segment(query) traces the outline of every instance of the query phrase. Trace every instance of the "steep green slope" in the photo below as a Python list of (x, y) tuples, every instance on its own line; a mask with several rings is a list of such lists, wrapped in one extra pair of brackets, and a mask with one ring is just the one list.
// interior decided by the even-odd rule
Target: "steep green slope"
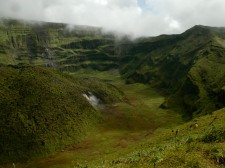
[(203, 26), (196, 26), (179, 35), (162, 35), (157, 37), (137, 39), (133, 41), (126, 40), (116, 41), (114, 36), (109, 34), (103, 34), (99, 28), (80, 26), (75, 26), (70, 30), (66, 24), (46, 23), (26, 23), (13, 20), (2, 20), (0, 23), (0, 63), (6, 65), (10, 64), (27, 63), (35, 65), (43, 65), (48, 66), (60, 71), (77, 71), (83, 69), (104, 71), (111, 69), (120, 69), (121, 74), (128, 83), (140, 82), (148, 84), (161, 90), (169, 95), (162, 107), (166, 108), (171, 107), (184, 112), (187, 118), (198, 115), (209, 113), (217, 109), (224, 107), (225, 103), (224, 101), (225, 95), (224, 89), (225, 83), (224, 78), (225, 64), (225, 29)]
[[(219, 167), (224, 165), (224, 109), (212, 112), (225, 106), (225, 29), (202, 26), (196, 26), (179, 35), (163, 35), (156, 37), (139, 39), (132, 41), (126, 39), (115, 43), (115, 38), (111, 35), (102, 34), (100, 29), (89, 27), (77, 26), (70, 30), (65, 24), (45, 23), (26, 23), (13, 20), (1, 20), (0, 25), (0, 81), (0, 162), (14, 162), (27, 160), (32, 158), (49, 154), (80, 141), (90, 129), (94, 127), (101, 118), (97, 109), (92, 107), (82, 94), (93, 94), (97, 96), (102, 104), (113, 103), (123, 100), (123, 94), (116, 87), (96, 78), (74, 78), (68, 75), (57, 72), (53, 70), (33, 65), (44, 65), (60, 71), (72, 72), (84, 69), (95, 75), (95, 70), (102, 71), (117, 68), (127, 83), (141, 82), (151, 86), (166, 94), (167, 98), (161, 107), (175, 109), (182, 112), (187, 119), (210, 113), (204, 117), (198, 118), (175, 129), (175, 131), (159, 129), (146, 135), (149, 139), (149, 143), (139, 146), (135, 152), (121, 158), (115, 157), (114, 160), (104, 161), (105, 167), (147, 167), (156, 165), (160, 167), (207, 167)], [(115, 124), (120, 125), (120, 121), (127, 120), (126, 124), (131, 125), (131, 129), (136, 127), (131, 124), (137, 123), (142, 125), (142, 112), (155, 111), (151, 106), (144, 106), (141, 99), (139, 107), (135, 109), (131, 104), (125, 104), (122, 108), (117, 106), (109, 107), (109, 113), (119, 109)], [(114, 121), (110, 119), (109, 126), (113, 127)], [(132, 114), (140, 115), (140, 118), (133, 118)], [(18, 63), (27, 63), (31, 65), (22, 65)], [(162, 123), (167, 120), (162, 120), (156, 124)], [(128, 115), (123, 117), (123, 111)], [(148, 126), (152, 128), (151, 122)], [(155, 116), (150, 114), (150, 118)], [(117, 152), (117, 156), (122, 154)]]
[(122, 93), (115, 87), (100, 80), (83, 78), (73, 78), (50, 69), (41, 67), (35, 67), (23, 65), (14, 66), (0, 67), (0, 95), (0, 150), (0, 162), (17, 161), (27, 160), (34, 157), (46, 155), (62, 149), (67, 146), (78, 142), (84, 137), (88, 130), (92, 128), (98, 123), (101, 118), (98, 110), (92, 107), (83, 95), (91, 92), (99, 98), (104, 104), (122, 101), (123, 97)]
[(65, 24), (37, 22), (36, 23), (12, 20), (3, 20), (0, 21), (0, 64), (11, 64), (26, 63), (50, 66), (61, 71), (74, 71), (83, 68), (88, 68), (100, 70), (107, 70), (118, 66), (117, 60), (114, 56), (114, 37), (111, 35), (105, 35), (101, 33), (101, 29), (92, 27), (82, 26), (75, 26), (71, 28)]
[(125, 56), (122, 59), (124, 63), (121, 68), (121, 73), (128, 83), (139, 82), (147, 83), (155, 87), (165, 91), (171, 95), (168, 100), (161, 106), (165, 108), (170, 107), (178, 108), (181, 110), (186, 112), (187, 116), (191, 117), (193, 115), (209, 113), (224, 106), (224, 92), (223, 88), (225, 85), (224, 75), (225, 69), (225, 50), (224, 46), (225, 32), (225, 28), (214, 28), (202, 26), (196, 26), (180, 35), (164, 35), (157, 37), (147, 39), (143, 39), (133, 44), (133, 46)]

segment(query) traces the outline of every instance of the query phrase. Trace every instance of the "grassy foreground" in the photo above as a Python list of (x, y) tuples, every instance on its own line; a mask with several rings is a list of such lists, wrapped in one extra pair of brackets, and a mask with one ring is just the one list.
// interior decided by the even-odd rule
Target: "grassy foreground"
[[(165, 99), (151, 88), (142, 84), (135, 84), (127, 85), (123, 83), (116, 71), (96, 73), (86, 71), (82, 74), (90, 77), (100, 78), (112, 83), (122, 90), (127, 98), (126, 102), (118, 103), (106, 106), (102, 111), (103, 117), (103, 121), (96, 130), (90, 131), (86, 139), (75, 145), (71, 146), (56, 154), (51, 156), (35, 160), (22, 164), (16, 163), (16, 168), (88, 168), (109, 168), (113, 167), (120, 168), (128, 167), (153, 168), (172, 168), (170, 167), (179, 168), (201, 168), (205, 167), (214, 168), (223, 168), (225, 163), (225, 131), (225, 127), (224, 123), (225, 117), (225, 108), (211, 114), (198, 118), (187, 123), (182, 122), (181, 115), (167, 109), (160, 109), (159, 106)], [(72, 74), (78, 78), (81, 74)], [(12, 164), (4, 166), (7, 167), (12, 167)]]
[[(63, 167), (67, 168), (74, 167), (85, 167), (86, 165), (89, 167), (100, 167), (114, 159), (130, 153), (137, 147), (151, 137), (154, 131), (160, 128), (170, 128), (175, 125), (182, 123), (181, 116), (173, 111), (165, 110), (159, 108), (160, 105), (165, 99), (154, 91), (154, 90), (147, 86), (142, 84), (125, 85), (116, 71), (96, 73), (88, 73), (85, 71), (82, 76), (92, 77), (94, 76), (117, 86), (121, 90), (123, 90), (127, 99), (125, 102), (115, 103), (111, 105), (106, 105), (104, 109), (101, 112), (103, 116), (103, 121), (96, 130), (90, 131), (86, 139), (75, 145), (71, 146), (56, 154), (49, 157), (34, 160), (34, 161), (23, 164), (16, 164), (16, 167), (22, 168), (25, 167), (33, 167), (48, 168)], [(79, 77), (80, 73), (72, 75)], [(11, 165), (7, 166), (11, 168)]]

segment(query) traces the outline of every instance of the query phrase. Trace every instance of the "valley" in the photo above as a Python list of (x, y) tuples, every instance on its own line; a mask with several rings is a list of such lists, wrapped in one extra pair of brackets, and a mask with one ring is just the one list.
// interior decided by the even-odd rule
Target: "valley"
[[(109, 168), (113, 167), (117, 168), (136, 167), (144, 168), (155, 167), (198, 168), (207, 167), (223, 168), (225, 164), (225, 100), (225, 28), (197, 25), (180, 34), (146, 37), (131, 39), (125, 35), (119, 37), (111, 32), (105, 33), (101, 28), (86, 26), (75, 26), (69, 28), (67, 24), (43, 22), (31, 22), (3, 18), (0, 22), (0, 135), (0, 168), (94, 168), (102, 167)], [(91, 104), (89, 98), (90, 94), (97, 99), (97, 103)]]
[[(127, 85), (120, 77), (118, 71), (111, 71), (107, 72), (82, 73), (73, 73), (73, 76), (91, 77), (98, 78), (108, 81), (116, 86), (123, 91), (128, 101), (110, 105), (106, 105), (101, 111), (103, 119), (96, 129), (93, 131), (89, 132), (87, 137), (79, 143), (64, 149), (49, 157), (34, 160), (25, 164), (16, 164), (16, 167), (20, 168), (27, 167), (25, 168), (36, 167), (48, 168), (59, 167), (81, 167), (86, 165), (89, 167), (98, 167), (104, 165), (104, 163), (129, 153), (152, 136), (153, 132), (159, 128), (164, 129), (173, 127), (183, 123), (181, 115), (173, 111), (161, 109), (160, 106), (164, 100), (164, 97), (159, 94), (150, 87), (142, 84), (135, 84)], [(11, 165), (7, 166), (11, 168)]]

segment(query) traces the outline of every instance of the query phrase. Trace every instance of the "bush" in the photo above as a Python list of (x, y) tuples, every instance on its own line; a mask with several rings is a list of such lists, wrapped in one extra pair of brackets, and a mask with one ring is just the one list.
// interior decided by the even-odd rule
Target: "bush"
[(206, 142), (204, 143), (219, 142), (224, 142), (225, 138), (225, 129), (219, 128), (221, 129), (216, 129), (214, 128), (212, 129), (202, 137), (201, 141)]

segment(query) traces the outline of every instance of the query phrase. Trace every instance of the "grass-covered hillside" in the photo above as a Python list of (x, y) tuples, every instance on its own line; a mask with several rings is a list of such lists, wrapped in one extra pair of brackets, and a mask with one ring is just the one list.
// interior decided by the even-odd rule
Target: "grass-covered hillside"
[[(119, 77), (117, 73), (102, 72), (96, 76), (103, 79), (114, 79), (111, 82), (124, 91), (127, 101), (114, 104), (103, 109), (102, 110), (103, 121), (96, 130), (92, 131), (84, 140), (50, 156), (33, 160), (25, 163), (15, 163), (16, 168), (54, 168), (58, 167), (69, 168), (98, 168), (102, 167), (109, 168), (208, 168), (224, 168), (225, 162), (225, 126), (224, 122), (225, 118), (225, 108), (201, 117), (197, 117), (191, 121), (183, 123), (180, 114), (170, 109), (163, 109), (159, 107), (165, 98), (148, 85), (140, 84), (134, 84), (126, 85)], [(13, 167), (12, 162), (1, 167), (8, 168)], [(78, 77), (81, 74), (73, 74)]]
[(132, 46), (129, 51), (125, 53), (122, 57), (121, 73), (128, 83), (140, 82), (145, 83), (164, 91), (169, 94), (168, 98), (162, 106), (163, 108), (173, 107), (183, 111), (186, 113), (187, 117), (191, 117), (200, 114), (206, 114), (220, 108), (225, 106), (224, 98), (225, 74), (225, 28), (217, 28), (202, 26), (196, 26), (179, 35), (163, 35), (156, 37), (141, 39), (132, 44)]
[(148, 84), (159, 89), (168, 94), (168, 98), (162, 106), (165, 108), (171, 107), (184, 112), (187, 118), (201, 114), (206, 114), (220, 108), (224, 107), (224, 95), (225, 77), (224, 79), (225, 63), (225, 29), (203, 26), (196, 26), (179, 35), (163, 35), (156, 37), (136, 39), (132, 42), (128, 40), (121, 41), (117, 41), (113, 35), (102, 33), (101, 28), (96, 28), (84, 26), (70, 26), (63, 24), (56, 23), (30, 22), (2, 19), (0, 23), (0, 64), (7, 65), (15, 65), (19, 63), (28, 63), (34, 65), (43, 65), (48, 66), (60, 71), (75, 72), (82, 69), (103, 71), (113, 69), (120, 69), (121, 74), (128, 83), (140, 82)]
[[(224, 123), (225, 117), (225, 108), (217, 111), (216, 110), (213, 114), (198, 118), (192, 121), (171, 129), (159, 129), (155, 131), (152, 135), (149, 135), (148, 139), (142, 144), (137, 146), (128, 154), (109, 160), (104, 163), (97, 165), (96, 167), (125, 168), (135, 167), (146, 168), (207, 168), (205, 167), (214, 168), (224, 168), (225, 162), (225, 127)], [(89, 167), (95, 167), (93, 164)]]
[(2, 19), (0, 22), (0, 64), (10, 64), (27, 63), (35, 65), (43, 65), (55, 68), (61, 71), (75, 71), (83, 68), (87, 68), (101, 70), (107, 70), (113, 68), (118, 67), (118, 63), (114, 53), (114, 37), (111, 35), (107, 35), (102, 33), (100, 28), (97, 28), (85, 26), (69, 26), (65, 24), (56, 23), (34, 22), (30, 22), (14, 20)]
[[(34, 168), (41, 167), (45, 168), (68, 167), (108, 167), (147, 167), (194, 167), (224, 167), (225, 163), (224, 155), (225, 129), (224, 123), (225, 111), (225, 54), (225, 28), (218, 28), (203, 26), (195, 26), (182, 34), (174, 35), (163, 35), (156, 37), (138, 39), (131, 41), (125, 36), (118, 41), (114, 35), (103, 34), (101, 29), (85, 26), (70, 26), (57, 23), (29, 22), (1, 19), (0, 25), (0, 167)], [(183, 119), (193, 119), (185, 123)]]
[(0, 163), (22, 161), (52, 153), (65, 147), (78, 142), (86, 135), (87, 131), (95, 127), (97, 123), (101, 120), (101, 116), (98, 110), (93, 107), (83, 95), (91, 92), (93, 94), (100, 99), (102, 104), (109, 104), (122, 101), (123, 99), (123, 94), (115, 87), (100, 80), (83, 78), (76, 78), (60, 73), (48, 68), (25, 65), (18, 65), (16, 66), (4, 66), (0, 67), (0, 138)]

